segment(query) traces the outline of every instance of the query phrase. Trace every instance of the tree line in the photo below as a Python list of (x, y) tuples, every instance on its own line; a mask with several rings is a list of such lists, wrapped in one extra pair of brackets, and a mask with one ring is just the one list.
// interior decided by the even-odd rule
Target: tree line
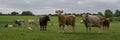
[[(114, 12), (109, 9), (107, 9), (103, 12), (91, 13), (73, 13), (72, 14), (76, 15), (77, 16), (81, 16), (81, 14), (89, 14), (96, 15), (100, 15), (106, 18), (110, 18), (112, 22), (113, 21), (120, 21), (120, 10), (115, 10), (115, 12)], [(48, 14), (51, 16), (57, 16), (57, 14)], [(63, 14), (66, 15), (70, 15), (71, 13), (67, 13)]]
[[(100, 12), (96, 13), (86, 13), (88, 14), (99, 15), (103, 16), (107, 18), (116, 17), (120, 17), (120, 10), (115, 10), (115, 12), (114, 12), (109, 9), (108, 9), (103, 12), (105, 13)], [(0, 15), (9, 15), (18, 16), (22, 15), (25, 16), (34, 16), (34, 14), (30, 11), (23, 11), (20, 15), (20, 13), (13, 11), (15, 12), (12, 12), (8, 14), (4, 14), (1, 12), (0, 11)], [(77, 16), (80, 16), (81, 14), (82, 13), (71, 13), (73, 14)], [(47, 15), (53, 16), (57, 16), (57, 14), (49, 14)], [(65, 15), (67, 15), (72, 14), (70, 13), (65, 13)]]
[[(102, 14), (102, 12), (94, 13), (85, 13), (88, 14), (99, 15), (103, 16), (107, 18), (116, 17), (120, 17), (120, 10), (115, 10), (115, 12), (111, 11), (110, 9), (106, 9)], [(77, 16), (79, 16), (84, 13), (72, 13), (73, 14)], [(52, 16), (57, 16), (57, 14), (48, 14)], [(63, 15), (70, 15), (71, 13), (66, 13)]]
[[(114, 21), (120, 21), (120, 10), (115, 10), (115, 12), (114, 12), (109, 9), (107, 9), (103, 12), (91, 13), (87, 13), (87, 14), (100, 15), (106, 17), (104, 18), (109, 18), (113, 20)], [(34, 16), (34, 14), (30, 11), (23, 11), (20, 15), (20, 13), (13, 11), (15, 12), (12, 12), (8, 14), (3, 14), (1, 11), (0, 14), (2, 16)], [(64, 15), (68, 15), (73, 14), (77, 16), (79, 16), (83, 13), (64, 13)], [(57, 14), (50, 14), (52, 13), (48, 14), (50, 16), (57, 16)], [(43, 15), (37, 15), (40, 16), (45, 16)]]
[(11, 14), (4, 14), (1, 12), (0, 11), (0, 15), (5, 16), (34, 16), (34, 14), (30, 11), (23, 11), (20, 15), (20, 13), (14, 11), (14, 12), (9, 13)]

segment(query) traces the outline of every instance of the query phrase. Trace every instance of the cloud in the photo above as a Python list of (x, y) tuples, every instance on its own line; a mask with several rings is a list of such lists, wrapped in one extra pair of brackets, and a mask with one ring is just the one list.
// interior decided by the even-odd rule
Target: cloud
[(120, 4), (119, 6), (120, 1), (118, 0), (10, 0), (12, 1), (8, 0), (0, 0), (0, 12), (7, 13), (9, 13), (13, 11), (16, 11), (20, 13), (23, 11), (28, 11), (28, 10), (33, 12), (33, 13), (37, 15), (40, 14), (38, 15), (43, 14), (56, 13), (54, 11), (58, 9), (61, 9), (65, 11), (63, 12), (71, 12), (80, 13), (84, 12), (97, 13), (98, 11), (103, 12), (104, 12), (105, 9), (109, 9), (113, 10), (120, 9)]

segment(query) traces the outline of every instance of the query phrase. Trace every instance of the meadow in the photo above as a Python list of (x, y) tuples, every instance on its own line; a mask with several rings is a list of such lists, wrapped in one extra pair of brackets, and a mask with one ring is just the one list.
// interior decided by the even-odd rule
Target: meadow
[[(68, 31), (64, 33), (59, 33), (57, 32), (58, 24), (58, 20), (56, 16), (52, 16), (50, 17), (50, 21), (48, 23), (47, 31), (40, 31), (39, 25), (35, 24), (32, 28), (33, 29), (32, 31), (28, 30), (27, 26), (28, 28), (28, 25), (27, 20), (30, 19), (32, 19), (36, 21), (36, 23), (39, 18), (39, 16), (0, 16), (0, 40), (120, 40), (120, 23), (118, 22), (111, 22), (110, 29), (109, 31), (105, 30), (103, 30), (103, 32), (99, 34), (97, 33), (98, 29), (99, 28), (94, 27), (93, 29), (92, 27), (92, 32), (88, 33), (86, 31), (85, 27), (83, 23), (80, 23), (81, 16), (80, 18), (79, 15), (76, 19), (76, 27), (75, 25), (76, 32), (72, 33), (73, 32)], [(14, 24), (14, 20), (16, 19), (25, 19), (25, 21), (24, 25), (20, 26), (21, 27), (17, 27), (15, 26), (16, 27), (7, 28), (3, 26), (6, 24)], [(52, 21), (54, 24), (54, 26), (51, 26)], [(68, 28), (72, 30), (72, 27), (68, 27)]]

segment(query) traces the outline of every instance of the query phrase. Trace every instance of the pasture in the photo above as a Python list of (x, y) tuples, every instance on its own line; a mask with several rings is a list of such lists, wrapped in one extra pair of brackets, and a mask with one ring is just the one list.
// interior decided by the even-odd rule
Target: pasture
[[(40, 31), (39, 25), (35, 24), (34, 25), (32, 28), (33, 30), (32, 31), (28, 30), (27, 26), (28, 28), (28, 25), (27, 20), (30, 19), (34, 19), (37, 23), (37, 21), (39, 17), (40, 16), (0, 16), (0, 40), (119, 40), (120, 38), (119, 39), (120, 35), (120, 23), (118, 22), (112, 22), (110, 27), (110, 31), (104, 30), (103, 29), (103, 33), (98, 34), (98, 32), (97, 34), (98, 28), (94, 27), (93, 29), (92, 27), (92, 32), (91, 33), (87, 33), (85, 28), (84, 24), (80, 23), (80, 19), (82, 19), (78, 16), (76, 19), (76, 26), (75, 27), (76, 31), (77, 32), (73, 33), (69, 31), (68, 31), (64, 33), (59, 33), (57, 32), (58, 24), (58, 20), (56, 16), (54, 16), (50, 17), (50, 22), (48, 22), (47, 31)], [(19, 27), (15, 27), (7, 28), (3, 26), (6, 24), (14, 24), (14, 20), (16, 19), (25, 19), (25, 24)], [(73, 27), (68, 27), (72, 32), (72, 29), (71, 28)], [(54, 26), (51, 25), (52, 21), (54, 24)]]

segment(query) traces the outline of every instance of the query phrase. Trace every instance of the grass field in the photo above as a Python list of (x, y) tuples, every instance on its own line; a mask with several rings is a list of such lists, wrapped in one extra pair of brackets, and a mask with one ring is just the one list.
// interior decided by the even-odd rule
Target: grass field
[[(88, 33), (86, 32), (84, 24), (81, 24), (80, 21), (81, 18), (79, 17), (76, 18), (76, 25), (75, 29), (76, 27), (76, 32), (74, 33), (67, 31), (69, 32), (62, 33), (58, 33), (57, 30), (58, 26), (58, 22), (57, 17), (50, 17), (51, 20), (48, 24), (47, 31), (40, 31), (39, 27), (37, 26), (39, 25), (35, 25), (31, 28), (33, 28), (33, 31), (28, 30), (27, 27), (28, 27), (27, 20), (29, 19), (33, 19), (37, 21), (39, 17), (40, 16), (0, 16), (0, 40), (120, 40), (120, 23), (116, 22), (112, 22), (111, 24), (110, 31), (108, 31), (104, 30), (103, 33), (98, 34), (98, 32), (97, 34), (98, 28), (92, 28), (92, 32), (90, 33)], [(25, 19), (25, 23), (26, 22), (23, 26), (18, 27), (6, 28), (3, 26), (6, 24), (15, 24), (13, 23), (15, 19), (21, 19), (19, 18)], [(51, 26), (51, 22), (54, 22), (55, 26), (53, 27)], [(72, 27), (69, 27), (70, 30)]]

